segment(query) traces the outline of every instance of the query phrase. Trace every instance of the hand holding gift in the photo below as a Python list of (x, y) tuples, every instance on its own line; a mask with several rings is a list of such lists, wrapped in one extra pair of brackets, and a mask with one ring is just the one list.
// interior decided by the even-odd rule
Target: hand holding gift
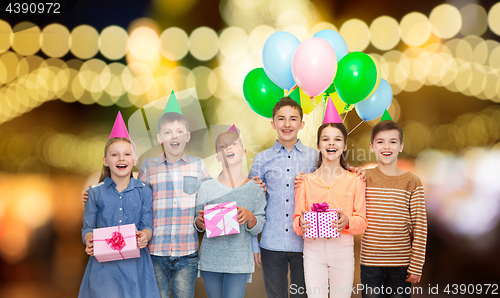
[(246, 222), (248, 222), (247, 225), (249, 229), (253, 228), (257, 222), (257, 220), (253, 213), (245, 208), (243, 207), (237, 207), (238, 215), (238, 222), (241, 226), (242, 225)]
[(85, 238), (86, 246), (85, 251), (88, 255), (92, 256), (94, 255), (93, 240), (93, 234), (91, 233), (87, 233)]
[(304, 235), (306, 234), (308, 230), (311, 226), (310, 225), (311, 222), (304, 219), (304, 214), (307, 212), (304, 210), (302, 210), (300, 219), (299, 224), (300, 222), (300, 226)]
[(338, 233), (340, 234), (343, 230), (344, 228), (349, 227), (349, 220), (347, 216), (348, 215), (345, 215), (341, 209), (337, 211), (338, 215), (339, 218), (336, 220), (332, 220), (332, 224), (331, 227), (334, 228), (338, 229)]
[(146, 230), (136, 232), (137, 240), (137, 246), (141, 249), (146, 247), (150, 238), (148, 235), (148, 231), (150, 235), (151, 233), (150, 231), (146, 229)]
[(204, 210), (199, 210), (198, 213), (198, 215), (196, 219), (196, 226), (200, 229), (204, 231), (206, 228), (205, 229), (204, 214)]

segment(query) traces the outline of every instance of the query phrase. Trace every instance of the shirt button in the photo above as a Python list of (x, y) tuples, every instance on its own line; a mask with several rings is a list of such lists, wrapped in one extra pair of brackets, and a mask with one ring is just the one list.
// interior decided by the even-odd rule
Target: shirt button
[(121, 199), (122, 197), (123, 196), (118, 197)]
[(286, 229), (286, 232), (288, 232), (288, 229)]
[(289, 169), (287, 169), (287, 172), (289, 172)]
[(283, 147), (282, 145), (282, 149), (285, 149), (284, 145)]
[(288, 198), (287, 200), (286, 198), (286, 202), (289, 202)]
[(176, 202), (173, 203), (176, 204)]
[(286, 214), (286, 217), (288, 217), (288, 214)]
[(289, 187), (289, 184), (286, 184), (287, 187)]
[(291, 158), (289, 155), (288, 158)]
[(123, 220), (119, 220), (120, 224), (122, 221)]
[(170, 238), (173, 240), (174, 240), (174, 237)]
[(123, 208), (119, 208), (120, 212), (122, 209)]

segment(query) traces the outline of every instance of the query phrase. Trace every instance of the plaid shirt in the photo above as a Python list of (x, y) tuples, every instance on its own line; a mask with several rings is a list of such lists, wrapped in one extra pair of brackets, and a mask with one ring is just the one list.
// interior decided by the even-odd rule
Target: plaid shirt
[(198, 250), (198, 236), (193, 224), (196, 202), (196, 194), (198, 189), (203, 182), (211, 178), (202, 159), (184, 155), (173, 164), (167, 161), (164, 153), (159, 157), (146, 159), (142, 164), (139, 172), (138, 179), (149, 185), (153, 191), (153, 217), (154, 231), (148, 247), (151, 255), (177, 257), (192, 254)]

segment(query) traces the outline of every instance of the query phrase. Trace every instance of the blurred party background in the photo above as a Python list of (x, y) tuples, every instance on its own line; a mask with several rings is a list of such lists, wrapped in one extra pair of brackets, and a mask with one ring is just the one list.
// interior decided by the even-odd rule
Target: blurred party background
[[(31, 24), (23, 21), (13, 24), (0, 19), (0, 297), (76, 297), (88, 258), (81, 239), (83, 209), (82, 192), (88, 184), (96, 184), (102, 163), (103, 149), (116, 115), (120, 110), (131, 131), (146, 124), (132, 121), (140, 110), (175, 91), (179, 98), (190, 98), (190, 117), (197, 120), (193, 133), (199, 132), (190, 152), (203, 157), (213, 176), (221, 169), (213, 158), (211, 138), (233, 123), (239, 128), (248, 153), (246, 163), (249, 168), (257, 153), (273, 145), (276, 135), (268, 121), (251, 110), (243, 97), (243, 81), (249, 71), (262, 66), (262, 48), (267, 38), (276, 31), (288, 31), (303, 42), (322, 29), (334, 29), (344, 37), (349, 50), (367, 52), (379, 61), (382, 77), (390, 83), (394, 96), (389, 112), (404, 131), (404, 151), (400, 155), (402, 167), (419, 175), (425, 187), (429, 229), (426, 261), (421, 284), (423, 296), (449, 296), (444, 291), (447, 284), (488, 284), (500, 282), (500, 122), (500, 4), (493, 1), (459, 0), (440, 1), (296, 0), (185, 0), (103, 1), (77, 1), (69, 11), (43, 24)], [(370, 166), (377, 162), (368, 145), (371, 128), (379, 119), (360, 124), (348, 138), (348, 162), (356, 166)], [(307, 146), (315, 147), (315, 134), (323, 109), (321, 101), (318, 107), (305, 116), (306, 126), (298, 135)], [(265, 297), (261, 268), (257, 270), (252, 283), (248, 285), (246, 297)], [(361, 120), (353, 111), (342, 116), (348, 129), (353, 129)], [(202, 279), (197, 280), (196, 297), (206, 297)], [(437, 295), (429, 295), (429, 287), (440, 287)], [(458, 291), (457, 296), (475, 296), (469, 291)], [(150, 121), (151, 133), (156, 134), (154, 121)], [(359, 283), (359, 270), (355, 271), (355, 283)], [(359, 257), (359, 241), (357, 237), (356, 248)]]

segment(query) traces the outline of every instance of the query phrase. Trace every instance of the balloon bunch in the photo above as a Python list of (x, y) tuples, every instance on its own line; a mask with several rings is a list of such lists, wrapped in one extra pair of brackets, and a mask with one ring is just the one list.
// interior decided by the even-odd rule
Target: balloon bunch
[(326, 100), (330, 95), (336, 108), (341, 114), (350, 110), (354, 107), (363, 121), (368, 121), (380, 117), (392, 102), (392, 90), (390, 86), (381, 76), (379, 62), (371, 56), (361, 52), (348, 52), (347, 45), (341, 35), (333, 30), (327, 29), (318, 32), (311, 38), (301, 43), (293, 34), (283, 31), (279, 31), (271, 35), (264, 44), (262, 55), (263, 68), (256, 68), (249, 72), (245, 78), (243, 85), (243, 91), (245, 99), (250, 107), (258, 114), (267, 118), (272, 118), (272, 107), (284, 96), (289, 96), (300, 104), (305, 114), (311, 113), (321, 100)]

